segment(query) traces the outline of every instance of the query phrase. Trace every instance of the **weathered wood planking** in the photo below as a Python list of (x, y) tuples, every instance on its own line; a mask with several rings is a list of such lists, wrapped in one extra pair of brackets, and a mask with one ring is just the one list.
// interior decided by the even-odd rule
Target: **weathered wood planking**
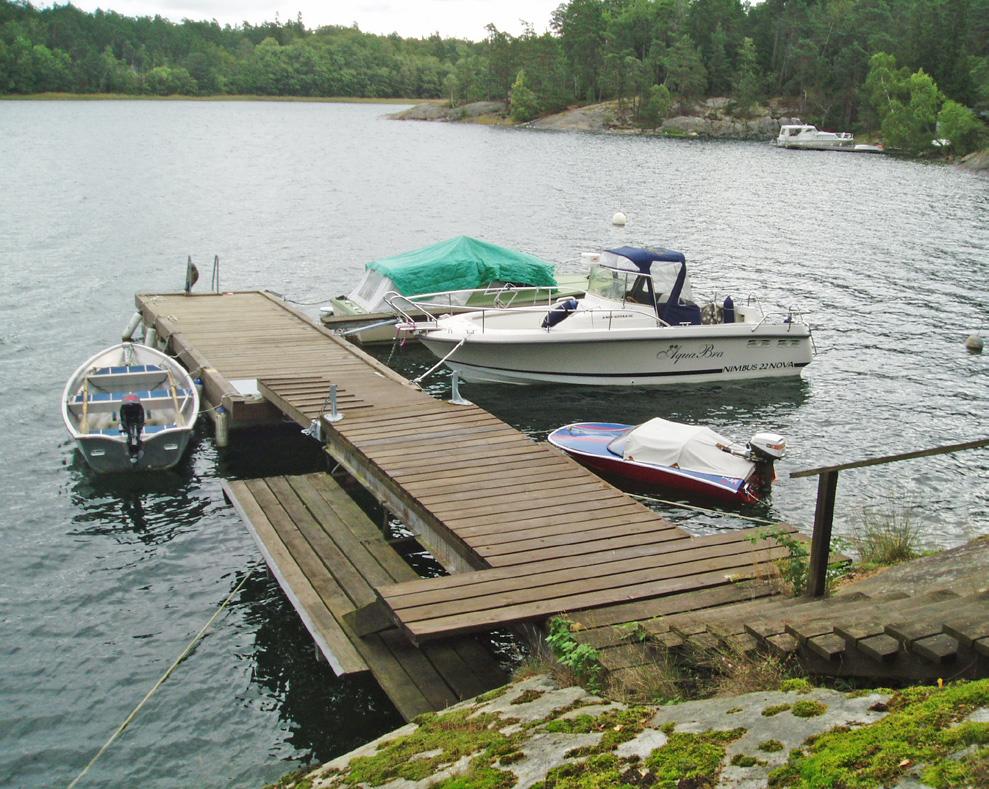
[(358, 637), (348, 623), (347, 615), (376, 599), (372, 586), (407, 581), (418, 576), (386, 543), (377, 528), (327, 473), (223, 483), (224, 489), (259, 544), (264, 557), (334, 671), (339, 674), (370, 671), (406, 720), (426, 711), (439, 709), (502, 684), (505, 678), (490, 654), (472, 639), (463, 638), (438, 642), (425, 651), (416, 649), (395, 632)]
[[(244, 293), (219, 296), (138, 296), (139, 309), (190, 366), (201, 368), (214, 404), (226, 404), (249, 424), (251, 415), (266, 413), (233, 389), (232, 378), (255, 378), (266, 402), (304, 426), (323, 412), (330, 384), (336, 382), (341, 422), (321, 421), (328, 452), (406, 524), (451, 572), (478, 571), (475, 591), (463, 600), (443, 597), (464, 592), (461, 580), (420, 581), (425, 594), (416, 605), (395, 599), (398, 617), (409, 619), (407, 633), (418, 639), (470, 631), (587, 607), (627, 605), (629, 601), (676, 596), (689, 589), (718, 590), (733, 576), (759, 575), (780, 549), (752, 546), (737, 537), (697, 541), (546, 444), (538, 444), (476, 406), (456, 406), (433, 399), (361, 351), (346, 343), (269, 294)], [(368, 598), (351, 600), (357, 608)]]

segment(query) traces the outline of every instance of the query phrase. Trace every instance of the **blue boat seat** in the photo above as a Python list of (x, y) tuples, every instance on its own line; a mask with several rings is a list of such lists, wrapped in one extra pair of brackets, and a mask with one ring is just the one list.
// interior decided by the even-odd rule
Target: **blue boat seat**
[(132, 373), (164, 372), (164, 369), (158, 365), (150, 364), (144, 365), (116, 366), (97, 368), (91, 372), (89, 376), (116, 375)]
[[(167, 389), (157, 389), (129, 392), (124, 391), (110, 392), (90, 392), (87, 405), (89, 413), (104, 413), (117, 411), (126, 394), (136, 394), (140, 399), (145, 409), (159, 408), (163, 406), (170, 407), (173, 402), (171, 392)], [(68, 401), (69, 407), (76, 413), (80, 413), (84, 406), (84, 394), (77, 394)], [(176, 388), (176, 397), (181, 408), (183, 400), (192, 395), (192, 390), (181, 388)]]
[[(161, 425), (145, 425), (142, 430), (142, 434), (152, 434), (177, 427), (176, 423)], [(116, 427), (111, 428), (97, 429), (91, 430), (89, 434), (113, 436), (122, 435), (125, 432)]]

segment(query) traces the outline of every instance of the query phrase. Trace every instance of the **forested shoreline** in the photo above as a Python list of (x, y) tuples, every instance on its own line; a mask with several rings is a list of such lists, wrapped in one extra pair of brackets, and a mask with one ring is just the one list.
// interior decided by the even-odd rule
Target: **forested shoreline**
[(770, 96), (791, 97), (804, 120), (833, 128), (877, 132), (895, 149), (924, 154), (934, 138), (950, 138), (955, 154), (984, 146), (989, 115), (989, 0), (768, 0), (753, 6), (738, 0), (568, 0), (553, 12), (549, 32), (537, 33), (531, 25), (516, 37), (488, 25), (481, 41), (373, 35), (352, 27), (307, 28), (302, 19), (233, 26), (187, 19), (177, 24), (159, 16), (132, 18), (109, 11), (83, 12), (70, 4), (39, 8), (23, 1), (0, 0), (0, 95), (44, 93), (217, 96), (221, 95), (441, 99), (456, 105), (483, 100), (505, 100), (513, 119), (521, 122), (574, 105), (615, 98), (630, 122), (648, 128), (710, 96), (731, 97), (733, 111), (742, 118)]

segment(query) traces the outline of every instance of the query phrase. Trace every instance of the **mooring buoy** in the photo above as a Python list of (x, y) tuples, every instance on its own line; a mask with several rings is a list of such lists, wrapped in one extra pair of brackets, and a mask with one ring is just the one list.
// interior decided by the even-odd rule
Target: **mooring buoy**
[(977, 334), (971, 334), (966, 339), (964, 344), (967, 350), (974, 353), (980, 353), (983, 351), (984, 343), (982, 337)]
[(612, 222), (613, 226), (625, 226), (627, 222), (627, 217), (623, 212), (619, 211), (613, 215)]

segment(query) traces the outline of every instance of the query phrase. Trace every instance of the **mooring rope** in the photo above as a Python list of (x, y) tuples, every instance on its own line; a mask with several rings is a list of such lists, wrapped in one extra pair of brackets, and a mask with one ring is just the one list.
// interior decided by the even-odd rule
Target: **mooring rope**
[(779, 525), (780, 521), (774, 521), (717, 510), (694, 505), (637, 494), (628, 494), (633, 498), (642, 500), (655, 502), (690, 510), (693, 510), (713, 515), (718, 515), (745, 520), (757, 523), (773, 526)]
[(241, 590), (252, 573), (254, 569), (250, 569), (244, 576), (206, 623), (184, 649), (131, 712), (96, 753), (85, 767), (68, 785), (67, 789), (73, 789), (97, 761), (134, 720), (139, 712), (204, 636), (210, 627), (228, 606), (237, 593)]

